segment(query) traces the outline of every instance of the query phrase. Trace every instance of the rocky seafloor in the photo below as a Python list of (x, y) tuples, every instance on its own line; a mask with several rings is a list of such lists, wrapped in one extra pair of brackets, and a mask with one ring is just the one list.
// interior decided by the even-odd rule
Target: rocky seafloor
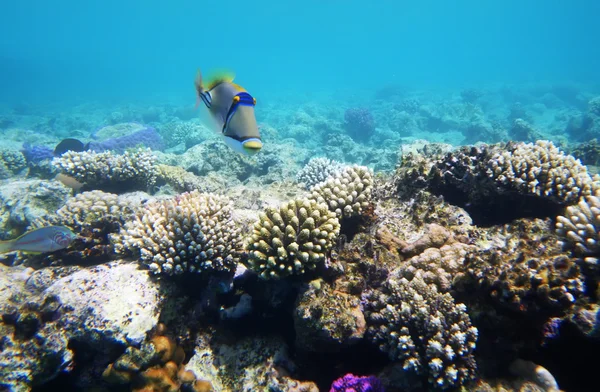
[[(445, 390), (482, 391), (594, 391), (600, 344), (598, 282), (600, 275), (600, 179), (594, 171), (599, 149), (593, 138), (600, 130), (600, 103), (587, 98), (580, 114), (587, 134), (574, 144), (535, 129), (525, 110), (513, 115), (512, 127), (505, 135), (491, 125), (498, 138), (483, 133), (485, 118), (457, 120), (465, 110), (485, 111), (478, 92), (464, 91), (461, 105), (422, 105), (404, 98), (394, 109), (417, 129), (458, 130), (465, 138), (461, 146), (397, 138), (402, 147), (378, 151), (379, 138), (406, 131), (390, 129), (398, 118), (375, 128), (378, 117), (362, 109), (349, 112), (341, 125), (323, 120), (318, 109), (305, 108), (301, 119), (273, 120), (261, 127), (266, 138), (274, 138), (255, 159), (237, 156), (193, 120), (163, 121), (167, 109), (139, 119), (113, 113), (112, 124), (94, 131), (95, 148), (54, 157), (49, 143), (5, 146), (1, 153), (3, 180), (0, 192), (2, 239), (14, 238), (32, 228), (53, 224), (68, 226), (81, 236), (69, 248), (45, 255), (10, 253), (0, 256), (0, 391), (340, 391), (361, 390), (410, 391)], [(318, 153), (297, 141), (308, 132), (328, 134)], [(4, 133), (10, 135), (19, 119), (7, 116)], [(545, 105), (566, 108), (546, 95)], [(123, 121), (160, 122), (163, 127)], [(468, 133), (478, 123), (482, 129)]]

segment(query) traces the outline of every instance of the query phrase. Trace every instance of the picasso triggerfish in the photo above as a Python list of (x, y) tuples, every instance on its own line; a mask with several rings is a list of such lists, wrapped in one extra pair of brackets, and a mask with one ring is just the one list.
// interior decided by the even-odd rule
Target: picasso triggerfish
[(198, 69), (195, 85), (198, 97), (196, 107), (201, 101), (205, 104), (223, 135), (226, 142), (233, 150), (246, 155), (254, 155), (262, 148), (262, 144), (254, 111), (256, 100), (242, 87), (233, 82), (233, 77), (229, 75), (219, 75), (203, 83), (201, 71)]

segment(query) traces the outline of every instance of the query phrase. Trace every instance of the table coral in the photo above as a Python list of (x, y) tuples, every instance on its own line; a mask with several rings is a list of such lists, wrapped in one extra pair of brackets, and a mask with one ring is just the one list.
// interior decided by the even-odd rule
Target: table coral
[(249, 266), (264, 278), (280, 278), (290, 275), (302, 275), (308, 270), (314, 270), (318, 264), (325, 261), (328, 252), (339, 233), (340, 227), (339, 222), (334, 213), (330, 212), (325, 204), (318, 204), (315, 200), (299, 199), (282, 204), (279, 208), (270, 207), (260, 214), (247, 245), (249, 260)]

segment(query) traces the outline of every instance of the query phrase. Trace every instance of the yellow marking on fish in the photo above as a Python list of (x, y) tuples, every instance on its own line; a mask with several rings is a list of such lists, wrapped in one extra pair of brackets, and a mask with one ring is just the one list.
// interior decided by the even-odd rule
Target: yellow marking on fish
[(206, 84), (204, 88), (207, 90), (211, 90), (219, 84), (226, 82), (228, 83), (232, 83), (234, 79), (235, 75), (231, 72), (227, 71), (216, 71), (208, 78)]
[(246, 90), (241, 86), (235, 83), (231, 83), (231, 84), (237, 91), (242, 92), (246, 92)]

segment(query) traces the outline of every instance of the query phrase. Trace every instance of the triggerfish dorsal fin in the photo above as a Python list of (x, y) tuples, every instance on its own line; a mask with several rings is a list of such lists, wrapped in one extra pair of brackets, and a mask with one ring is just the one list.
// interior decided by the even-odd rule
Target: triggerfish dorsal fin
[(246, 89), (245, 89), (241, 86), (235, 83), (231, 83), (231, 84), (237, 91), (242, 92), (246, 92)]
[(232, 83), (235, 77), (234, 73), (230, 71), (221, 70), (219, 71), (215, 71), (206, 79), (206, 83), (203, 87), (207, 90), (211, 90), (216, 86), (220, 84), (225, 82)]

